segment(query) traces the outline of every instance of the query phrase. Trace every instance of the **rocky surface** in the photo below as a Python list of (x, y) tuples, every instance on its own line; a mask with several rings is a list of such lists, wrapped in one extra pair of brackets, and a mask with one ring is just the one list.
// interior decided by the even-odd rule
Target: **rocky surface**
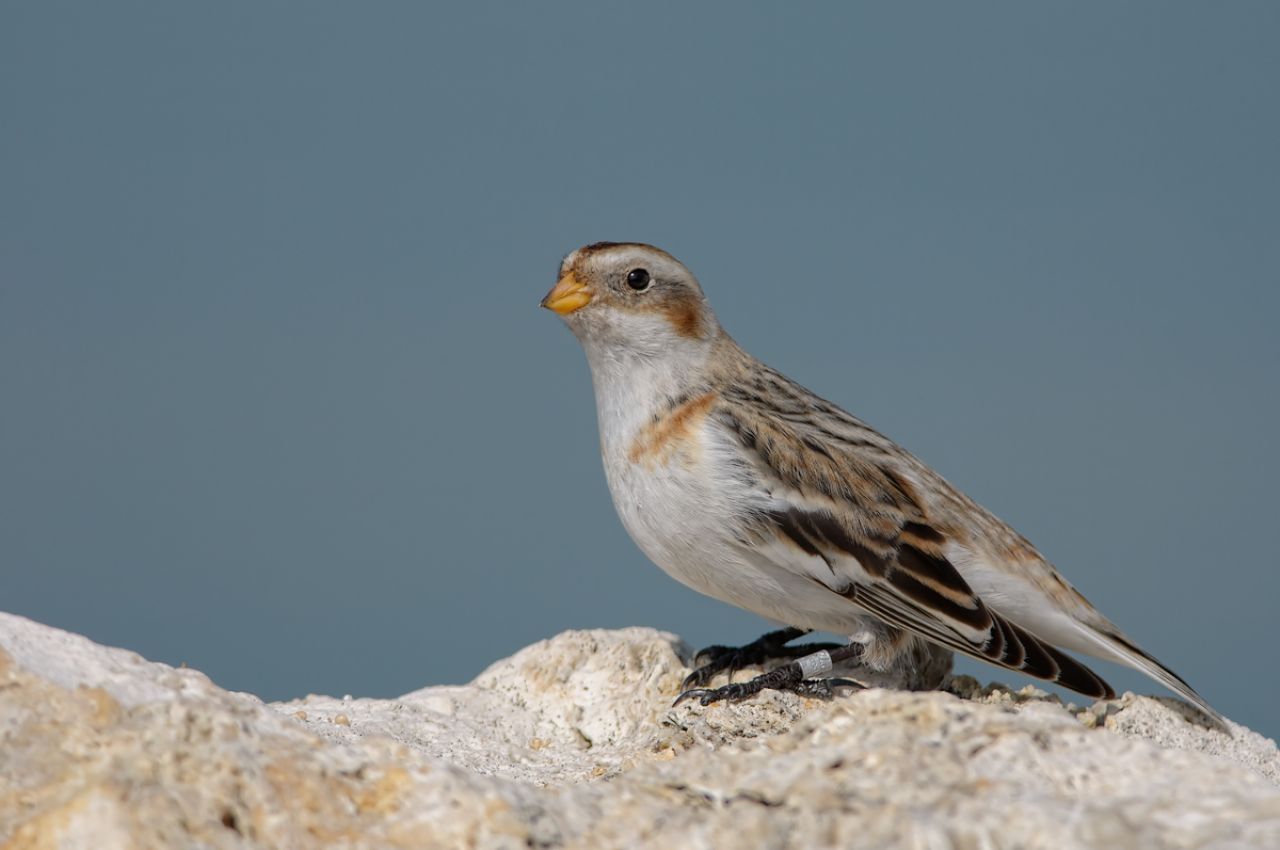
[(221, 690), (195, 670), (177, 670), (9, 614), (0, 616), (0, 848), (114, 848), (777, 847), (855, 846), (863, 848), (1280, 847), (1280, 761), (1274, 743), (1238, 726), (1231, 735), (1194, 724), (1179, 703), (1134, 696), (1078, 710), (1030, 689), (1015, 694), (959, 680), (952, 693), (859, 692), (825, 703), (774, 693), (735, 705), (669, 707), (687, 667), (688, 650), (673, 636), (646, 629), (568, 632), (499, 661), (467, 686), (427, 688), (394, 700), (310, 698), (275, 705)]

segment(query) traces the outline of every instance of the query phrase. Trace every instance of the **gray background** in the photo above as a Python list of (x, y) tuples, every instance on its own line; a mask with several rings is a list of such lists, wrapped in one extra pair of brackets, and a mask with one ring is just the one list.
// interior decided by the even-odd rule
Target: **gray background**
[[(640, 556), (615, 519), (600, 471), (589, 376), (575, 340), (537, 306), (563, 253), (594, 239), (654, 241), (684, 259), (701, 279), (724, 323), (749, 350), (883, 429), (1028, 535), (1103, 609), (1231, 716), (1275, 734), (1277, 429), (1280, 9), (1275, 3), (978, 4), (578, 6), (159, 2), (4, 4), (0, 30), (0, 607), (208, 673), (222, 685), (276, 698), (316, 692), (386, 695), (469, 678), (491, 661), (562, 629), (643, 624), (677, 631), (694, 644), (750, 640), (764, 623), (678, 586)], [(1160, 692), (1139, 676), (1101, 665), (1117, 687)]]

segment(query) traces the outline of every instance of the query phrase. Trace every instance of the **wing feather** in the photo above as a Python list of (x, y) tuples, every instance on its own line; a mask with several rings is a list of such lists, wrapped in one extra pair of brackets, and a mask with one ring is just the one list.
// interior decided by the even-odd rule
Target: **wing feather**
[(760, 510), (754, 521), (809, 556), (819, 556), (831, 569), (830, 580), (813, 578), (889, 624), (971, 657), (1047, 680), (1096, 698), (1112, 698), (1115, 691), (1091, 670), (990, 609), (945, 555), (950, 538), (946, 530), (931, 520), (906, 477), (894, 471), (886, 461), (897, 448), (869, 429), (858, 435), (859, 455), (849, 455), (850, 434), (832, 439), (839, 430), (851, 431), (853, 424), (842, 419), (824, 428), (807, 425), (814, 420), (794, 411), (804, 400), (789, 398), (787, 415), (752, 415), (751, 406), (763, 405), (768, 392), (749, 396), (750, 407), (735, 409), (733, 398), (717, 411), (718, 420), (751, 461), (768, 495), (768, 506)]
[[(952, 650), (1009, 669), (1054, 682), (1091, 697), (1107, 699), (1115, 697), (1113, 689), (1091, 669), (992, 611), (970, 590), (951, 564), (939, 555), (904, 566), (901, 560), (888, 563), (881, 578), (859, 561), (861, 576), (842, 590), (826, 585), (882, 620)], [(776, 529), (809, 554), (817, 554), (833, 566), (849, 554), (833, 551), (825, 540), (817, 540), (806, 530), (827, 527), (836, 520), (828, 513), (803, 513), (794, 508), (784, 512), (773, 512), (769, 515), (783, 522)], [(871, 552), (871, 547), (861, 547), (864, 553)]]

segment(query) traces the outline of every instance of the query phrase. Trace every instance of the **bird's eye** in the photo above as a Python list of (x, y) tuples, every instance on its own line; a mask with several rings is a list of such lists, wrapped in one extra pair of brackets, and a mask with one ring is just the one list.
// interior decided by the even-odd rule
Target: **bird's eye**
[(642, 268), (637, 268), (631, 270), (628, 274), (626, 280), (629, 287), (636, 291), (643, 291), (650, 287), (651, 281), (651, 277), (648, 271)]

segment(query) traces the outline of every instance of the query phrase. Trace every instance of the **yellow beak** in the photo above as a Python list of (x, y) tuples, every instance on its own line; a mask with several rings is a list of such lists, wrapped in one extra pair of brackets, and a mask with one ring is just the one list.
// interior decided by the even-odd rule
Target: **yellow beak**
[(591, 301), (592, 295), (585, 285), (580, 282), (571, 271), (561, 279), (542, 300), (540, 306), (551, 310), (561, 315), (568, 315), (583, 307)]

